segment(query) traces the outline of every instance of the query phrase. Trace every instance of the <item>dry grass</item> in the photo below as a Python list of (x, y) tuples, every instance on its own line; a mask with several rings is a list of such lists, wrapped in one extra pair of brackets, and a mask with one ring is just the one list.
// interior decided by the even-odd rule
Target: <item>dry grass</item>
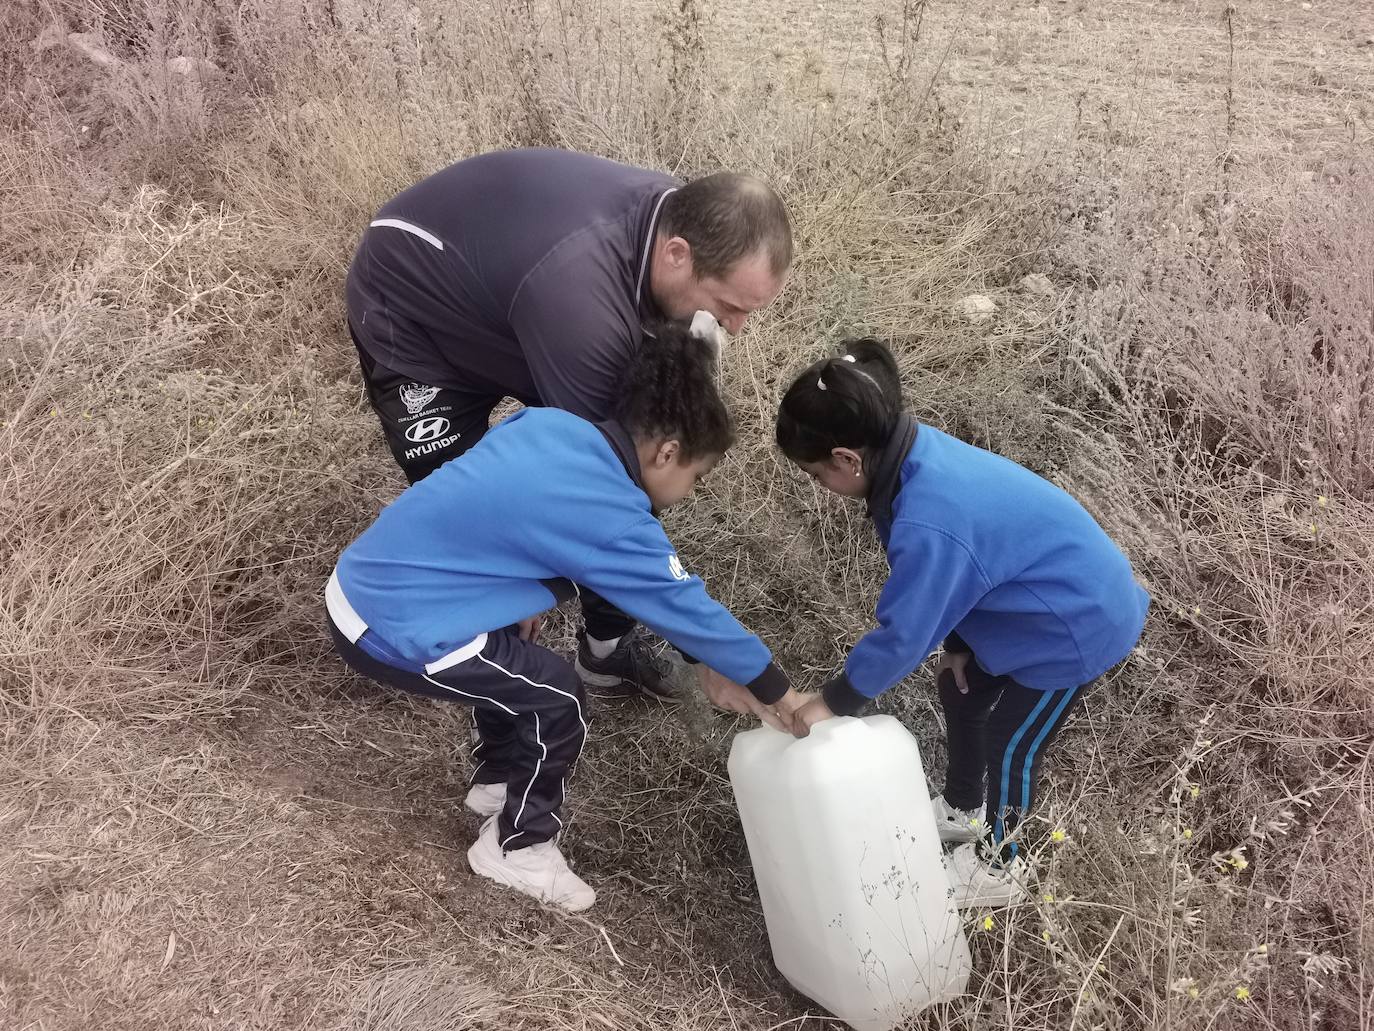
[[(856, 329), (901, 340), (912, 403), (922, 417), (1026, 463), (1075, 491), (1129, 549), (1157, 602), (1142, 650), (1092, 696), (1052, 766), (1040, 900), (970, 927), (978, 971), (969, 998), (917, 1022), (930, 1028), (1371, 1028), (1374, 674), (1374, 183), (1360, 4), (1246, 5), (1227, 30), (1208, 5), (874, 4), (871, 11), (706, 9), (694, 0), (617, 14), (596, 4), (228, 4), (218, 0), (35, 0), (6, 14), (0, 200), (0, 566), (0, 1026), (20, 1028), (767, 1028), (820, 1022), (774, 973), (723, 766), (733, 724), (704, 711), (603, 710), (577, 779), (566, 848), (603, 894), (591, 923), (509, 898), (466, 872), (464, 714), (391, 697), (344, 674), (321, 635), (318, 588), (337, 552), (401, 486), (362, 400), (341, 320), (340, 285), (355, 234), (379, 201), (426, 172), (479, 150), (528, 142), (570, 146), (688, 174), (725, 165), (763, 173), (783, 188), (797, 220), (800, 261), (785, 297), (732, 346), (728, 371), (744, 442), (671, 529), (684, 555), (805, 681), (824, 676), (863, 629), (884, 569), (863, 519), (782, 468), (766, 441), (776, 395), (789, 370)], [(929, 693), (921, 682), (891, 697), (938, 770), (941, 736)], [(998, 300), (997, 318), (973, 327), (949, 313), (952, 301), (975, 288)], [(1016, 287), (1025, 272), (1047, 272), (1060, 289), (1047, 299)]]

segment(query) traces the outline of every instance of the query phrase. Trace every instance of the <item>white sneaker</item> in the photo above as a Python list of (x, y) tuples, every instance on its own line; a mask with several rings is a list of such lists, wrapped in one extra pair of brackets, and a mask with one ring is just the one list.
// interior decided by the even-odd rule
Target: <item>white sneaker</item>
[(983, 860), (978, 854), (976, 844), (970, 843), (960, 846), (946, 856), (946, 867), (956, 906), (960, 908), (1001, 908), (1022, 900), (1029, 894), (1024, 882), (1027, 871), (1025, 863), (1018, 857), (1004, 867), (997, 867)]
[(983, 812), (976, 810), (962, 810), (951, 807), (940, 793), (931, 797), (931, 802), (941, 843), (956, 843), (975, 842), (986, 835), (986, 825)]
[(501, 812), (505, 805), (507, 793), (506, 784), (474, 784), (470, 789), (464, 801), (464, 805), (473, 812), (481, 816), (490, 816)]
[(503, 851), (498, 840), (498, 817), (492, 816), (484, 823), (478, 839), (468, 851), (469, 864), (474, 872), (520, 892), (572, 912), (579, 912), (593, 905), (596, 898), (595, 891), (571, 871), (557, 846), (551, 841), (512, 851)]

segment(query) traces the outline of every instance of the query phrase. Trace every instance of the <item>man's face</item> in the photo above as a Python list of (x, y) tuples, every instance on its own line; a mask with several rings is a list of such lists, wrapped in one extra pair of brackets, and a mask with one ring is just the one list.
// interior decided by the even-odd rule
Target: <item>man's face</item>
[(784, 286), (786, 277), (773, 274), (767, 255), (762, 250), (735, 263), (724, 275), (697, 277), (692, 262), (690, 245), (679, 237), (660, 242), (651, 271), (651, 289), (657, 305), (670, 320), (687, 321), (699, 310), (707, 310), (732, 336), (740, 331), (749, 315), (772, 302)]

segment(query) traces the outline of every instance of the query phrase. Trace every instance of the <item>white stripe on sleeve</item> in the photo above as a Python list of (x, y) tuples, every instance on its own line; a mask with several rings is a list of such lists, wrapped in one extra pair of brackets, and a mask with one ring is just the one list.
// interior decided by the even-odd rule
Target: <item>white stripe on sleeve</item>
[(411, 223), (399, 219), (389, 218), (382, 218), (371, 222), (369, 227), (387, 227), (399, 229), (416, 236), (424, 240), (440, 251), (444, 251), (444, 244), (440, 239), (429, 232)]

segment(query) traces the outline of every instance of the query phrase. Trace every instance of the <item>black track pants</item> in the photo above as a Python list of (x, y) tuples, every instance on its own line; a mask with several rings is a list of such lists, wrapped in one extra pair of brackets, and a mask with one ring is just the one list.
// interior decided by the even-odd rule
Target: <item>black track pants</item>
[(501, 845), (509, 851), (553, 839), (563, 825), (560, 816), (567, 778), (585, 742), (587, 728), (583, 685), (570, 664), (546, 648), (522, 641), (513, 627), (488, 634), (482, 651), (456, 665), (432, 674), (409, 672), (380, 661), (349, 640), (329, 620), (329, 627), (336, 649), (347, 665), (357, 672), (386, 685), (437, 699), (473, 707), (478, 740), (473, 756), (478, 765), (474, 780), (479, 783), (505, 783), (508, 796), (499, 827)]
[(1015, 841), (1007, 842), (1022, 818), (1035, 804), (1042, 757), (1079, 701), (1088, 685), (1052, 691), (1030, 689), (1007, 677), (993, 677), (982, 671), (971, 657), (965, 672), (970, 691), (962, 695), (949, 671), (941, 674), (938, 687), (946, 721), (949, 759), (944, 794), (947, 804), (964, 811), (985, 808), (986, 820), (1003, 859), (1014, 858), (1018, 847)]

